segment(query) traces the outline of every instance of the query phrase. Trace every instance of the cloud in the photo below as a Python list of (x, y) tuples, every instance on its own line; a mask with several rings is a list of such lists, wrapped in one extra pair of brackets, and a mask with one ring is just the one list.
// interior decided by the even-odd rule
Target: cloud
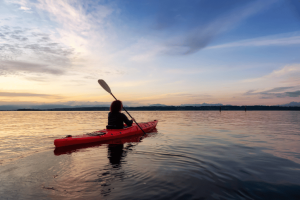
[(21, 6), (20, 9), (26, 11), (30, 11), (32, 9), (24, 6)]
[(212, 96), (208, 94), (187, 93), (180, 92), (175, 92), (177, 93), (173, 93), (159, 94), (154, 95), (138, 98), (139, 103), (140, 102), (149, 102), (154, 103), (161, 102), (159, 103), (166, 102), (168, 105), (170, 101), (170, 99), (172, 99), (178, 102), (175, 103), (180, 103), (188, 100), (189, 101), (196, 102), (200, 101), (207, 100), (211, 99)]
[(24, 11), (25, 12), (29, 12), (31, 10), (30, 5), (29, 7), (30, 2), (26, 0), (6, 0), (7, 3), (12, 3), (10, 4), (18, 5), (20, 10)]
[(274, 88), (270, 90), (264, 91), (268, 93), (273, 92), (280, 92), (285, 91), (289, 89), (293, 88), (295, 87), (276, 87), (278, 88)]
[(299, 88), (299, 86), (296, 86), (292, 87), (280, 87), (274, 88), (269, 90), (261, 91), (250, 90), (243, 94), (246, 95), (255, 95), (260, 96), (261, 99), (270, 99), (277, 98), (294, 97), (299, 97), (300, 95), (300, 90), (292, 91), (286, 91), (288, 90), (295, 89)]
[(183, 75), (188, 74), (198, 74), (206, 72), (208, 70), (206, 70), (202, 68), (198, 69), (200, 68), (193, 68), (188, 70), (184, 69), (168, 69), (164, 72), (167, 72), (169, 74), (179, 74)]
[[(116, 5), (112, 3), (93, 1), (70, 0), (62, 1), (43, 0), (35, 1), (16, 1), (7, 0), (6, 4), (12, 11), (16, 11), (16, 6), (20, 9), (25, 7), (30, 9), (31, 13), (18, 12), (11, 12), (12, 17), (11, 22), (3, 23), (7, 25), (0, 27), (0, 60), (11, 60), (26, 61), (30, 60), (30, 63), (45, 64), (50, 68), (59, 69), (65, 72), (77, 72), (84, 74), (94, 68), (99, 69), (99, 64), (101, 69), (106, 71), (112, 68), (116, 69), (119, 67), (115, 58), (107, 51), (111, 48), (115, 48), (114, 52), (118, 50), (118, 46), (110, 43), (117, 28), (114, 28), (109, 18), (115, 11)], [(22, 19), (16, 20), (17, 16)], [(113, 43), (119, 43), (114, 40)], [(21, 27), (14, 27), (16, 25)]]
[(249, 83), (252, 82), (260, 82), (273, 81), (278, 83), (282, 83), (295, 85), (296, 84), (300, 85), (300, 78), (299, 80), (300, 74), (300, 64), (294, 64), (292, 65), (287, 65), (281, 68), (282, 69), (277, 69), (266, 75), (258, 78), (255, 78), (243, 80), (243, 82)]
[(0, 97), (37, 97), (52, 98), (59, 98), (59, 96), (55, 95), (42, 94), (32, 93), (24, 93), (8, 92), (0, 92)]
[(122, 75), (126, 73), (125, 71), (118, 70), (112, 69), (110, 70), (92, 70), (86, 75), (83, 76), (84, 79), (90, 79), (94, 80), (99, 78), (99, 76), (108, 76), (112, 74), (117, 75)]
[[(295, 64), (293, 65), (288, 65), (281, 68), (277, 69), (266, 75), (258, 78), (244, 80), (243, 82), (247, 84), (247, 87), (255, 87), (260, 89), (249, 90), (242, 95), (247, 96), (252, 96), (256, 98), (263, 99), (278, 99), (275, 101), (282, 101), (285, 98), (299, 98), (300, 84), (300, 64)], [(278, 98), (283, 99), (280, 100)]]
[[(245, 47), (264, 46), (280, 46), (295, 45), (299, 45), (300, 43), (300, 39), (299, 32), (295, 32), (293, 33), (285, 34), (275, 35), (264, 37), (257, 38), (239, 41), (237, 42), (230, 43), (208, 47), (208, 49), (224, 48), (241, 47)], [(296, 37), (295, 35), (296, 33)]]
[[(70, 1), (61, 1), (43, 0), (31, 4), (38, 9), (47, 12), (50, 19), (60, 24), (57, 30), (62, 37), (64, 33), (68, 33), (70, 37), (75, 37), (81, 40), (82, 42), (86, 42), (87, 38), (86, 37), (90, 35), (90, 33), (97, 30), (100, 35), (104, 36), (101, 28), (107, 25), (106, 18), (112, 14), (114, 10), (109, 6), (101, 5), (97, 2), (91, 1), (76, 1), (78, 0)], [(99, 29), (98, 27), (102, 27)]]
[[(35, 53), (42, 54), (54, 55), (58, 56), (65, 57), (69, 56), (73, 54), (74, 49), (52, 41), (49, 34), (41, 33), (37, 32), (37, 30), (17, 27), (1, 26), (0, 29), (0, 36), (4, 38), (4, 41), (1, 41), (0, 44), (1, 54), (5, 53), (15, 53), (15, 51), (19, 51), (23, 54), (28, 54), (27, 50), (31, 50)], [(16, 57), (19, 55), (15, 56)]]
[(167, 45), (169, 48), (168, 54), (180, 54), (185, 55), (192, 54), (204, 48), (214, 40), (218, 35), (231, 29), (242, 21), (251, 16), (261, 11), (276, 1), (255, 1), (255, 2), (233, 10), (227, 14), (220, 17), (213, 21), (209, 22), (209, 24), (205, 26), (200, 26), (191, 31), (187, 34), (183, 36), (175, 38), (169, 41)]
[(54, 56), (58, 57), (65, 58), (73, 54), (73, 49), (71, 49), (59, 47), (57, 43), (49, 43), (51, 44), (46, 44), (42, 45), (38, 44), (29, 44), (24, 46), (24, 49), (28, 49), (33, 51), (37, 54), (46, 54), (49, 56)]
[(27, 62), (21, 61), (8, 61), (10, 60), (2, 61), (0, 59), (0, 75), (9, 75), (16, 74), (20, 75), (20, 74), (25, 72), (36, 73), (40, 73), (56, 75), (60, 75), (65, 73), (63, 70), (57, 69), (54, 68), (44, 64), (40, 64)]
[(214, 4), (214, 8), (210, 10), (214, 14), (207, 13), (205, 9), (210, 8), (205, 3), (201, 4), (201, 1), (189, 2), (188, 5), (181, 5), (179, 1), (172, 2), (172, 5), (164, 5), (157, 17), (157, 21), (154, 27), (158, 31), (154, 34), (149, 36), (145, 35), (136, 41), (137, 42), (125, 50), (135, 54), (130, 59), (134, 61), (148, 61), (158, 55), (186, 55), (193, 54), (208, 46), (216, 38), (221, 34), (230, 30), (237, 26), (242, 21), (256, 14), (276, 2), (268, 0), (266, 1), (255, 1), (250, 3), (238, 2), (224, 5), (218, 1), (218, 4), (222, 4), (222, 9), (218, 10), (220, 8)]
[(291, 74), (299, 73), (300, 71), (300, 64), (294, 64), (296, 65), (291, 65), (285, 66), (281, 69), (275, 70), (270, 74), (264, 77), (279, 77), (284, 75)]
[(10, 35), (10, 37), (17, 40), (21, 42), (28, 40), (28, 38), (27, 37), (23, 37), (15, 34), (11, 34), (13, 35)]
[(78, 107), (83, 106), (81, 107), (94, 106), (110, 106), (111, 102), (107, 102), (91, 101), (69, 101), (67, 102), (58, 102), (54, 104), (53, 105), (57, 104), (70, 106), (74, 106)]
[(299, 97), (300, 95), (300, 90), (292, 92), (286, 92), (286, 95), (290, 97)]
[[(72, 59), (75, 55), (74, 49), (52, 41), (51, 36), (48, 34), (42, 33), (32, 29), (16, 27), (4, 26), (0, 26), (0, 35), (3, 39), (0, 43), (0, 75), (13, 75), (17, 74), (20, 75), (23, 73), (32, 74), (30, 73), (50, 74), (54, 75), (64, 74), (67, 69), (72, 65)], [(23, 60), (30, 60), (29, 62)]]

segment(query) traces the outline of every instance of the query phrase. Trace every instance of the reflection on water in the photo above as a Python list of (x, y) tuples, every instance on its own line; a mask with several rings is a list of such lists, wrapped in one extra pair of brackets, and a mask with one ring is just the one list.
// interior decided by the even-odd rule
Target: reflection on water
[(126, 150), (123, 150), (124, 146), (123, 144), (109, 144), (108, 147), (108, 155), (109, 161), (113, 168), (120, 168), (121, 164), (121, 159), (126, 156), (127, 153)]
[[(126, 178), (126, 174), (124, 170), (122, 170), (122, 165), (127, 163), (126, 162), (125, 158), (128, 152), (130, 152), (141, 142), (148, 137), (155, 137), (157, 133), (156, 128), (150, 133), (145, 134), (147, 135), (140, 134), (119, 139), (99, 142), (84, 144), (75, 145), (55, 148), (54, 153), (55, 156), (69, 155), (74, 157), (78, 154), (86, 152), (88, 150), (94, 150), (94, 148), (107, 148), (107, 157), (109, 161), (109, 164), (104, 165), (102, 169), (100, 166), (100, 169), (94, 167), (90, 169), (86, 171), (82, 171), (82, 174), (77, 177), (85, 177), (84, 173), (97, 175), (96, 179), (87, 181), (89, 183), (98, 183), (98, 187), (100, 185), (101, 189), (99, 189), (101, 195), (106, 196), (110, 194), (115, 188), (110, 186), (117, 180), (123, 180)], [(64, 183), (56, 183), (56, 185), (61, 189), (57, 189), (52, 186), (43, 187), (44, 189), (48, 189), (60, 191), (65, 186), (59, 184), (64, 184), (66, 178), (62, 178), (65, 174), (60, 175), (56, 175), (57, 180), (62, 179)], [(63, 197), (75, 198), (78, 196), (71, 194), (67, 193), (69, 194)], [(90, 159), (89, 162), (99, 162), (98, 158), (96, 156), (96, 160)], [(83, 165), (79, 162), (76, 167), (79, 168), (78, 165)], [(89, 170), (96, 170), (91, 173)], [(75, 188), (78, 189), (77, 185)]]
[[(15, 116), (14, 120), (4, 119), (6, 123), (0, 129), (0, 136), (3, 142), (0, 146), (0, 157), (4, 161), (0, 168), (0, 196), (6, 199), (122, 199), (300, 199), (300, 112), (271, 111), (253, 112), (182, 111), (177, 112), (132, 112), (133, 116), (140, 121), (158, 120), (157, 133), (150, 133), (143, 137), (129, 138), (102, 143), (95, 143), (63, 148), (54, 149), (53, 140), (66, 135), (75, 135), (100, 129), (107, 123), (107, 112), (28, 112), (26, 116), (35, 119), (35, 124), (30, 126), (30, 119), (23, 119), (25, 112), (9, 113), (5, 116)], [(8, 160), (14, 157), (19, 159), (13, 161)], [(41, 121), (37, 120), (41, 116), (45, 118)], [(49, 121), (46, 127), (44, 121)], [(20, 154), (25, 157), (19, 158)]]

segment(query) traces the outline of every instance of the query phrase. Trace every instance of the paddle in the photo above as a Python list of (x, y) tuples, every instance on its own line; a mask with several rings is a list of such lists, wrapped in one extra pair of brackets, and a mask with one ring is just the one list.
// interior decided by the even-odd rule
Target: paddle
[[(113, 96), (115, 100), (117, 100), (116, 98), (112, 93), (110, 88), (104, 80), (100, 79), (98, 81), (99, 85), (100, 84), (104, 90), (105, 90)], [(140, 127), (138, 123), (134, 120), (134, 121), (137, 125), (143, 132), (145, 134), (146, 134), (144, 130)], [(124, 107), (123, 108), (130, 117), (133, 118)]]

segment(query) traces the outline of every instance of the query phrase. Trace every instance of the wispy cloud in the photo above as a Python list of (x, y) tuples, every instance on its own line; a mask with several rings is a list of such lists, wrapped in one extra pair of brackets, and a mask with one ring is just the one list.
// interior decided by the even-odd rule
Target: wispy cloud
[(9, 26), (0, 26), (0, 37), (3, 39), (0, 43), (1, 55), (5, 54), (20, 52), (13, 57), (15, 58), (24, 54), (28, 54), (27, 50), (31, 50), (36, 51), (33, 53), (46, 53), (50, 55), (62, 56), (68, 56), (72, 53), (73, 49), (67, 46), (53, 42), (49, 34), (46, 34), (34, 29), (30, 29), (26, 28)]
[(64, 71), (59, 69), (56, 69), (52, 67), (49, 67), (49, 65), (43, 64), (32, 63), (28, 62), (18, 61), (13, 61), (8, 60), (4, 61), (0, 61), (0, 75), (15, 75), (13, 74), (23, 75), (20, 73), (35, 73), (50, 74), (57, 75), (64, 74)]
[[(250, 90), (243, 94), (246, 95), (256, 95), (260, 97), (262, 99), (270, 99), (277, 98), (294, 97), (299, 97), (300, 95), (300, 90), (294, 90), (300, 87), (299, 86), (295, 86), (293, 87), (279, 87), (263, 91), (260, 91)], [(290, 91), (293, 90), (295, 91)]]
[(196, 103), (202, 100), (202, 102), (205, 98), (207, 100), (211, 98), (212, 96), (208, 94), (204, 94), (190, 93), (176, 92), (178, 93), (168, 93), (164, 94), (152, 95), (147, 97), (143, 97), (138, 99), (139, 102), (147, 102), (151, 101), (153, 103), (161, 102), (162, 103), (166, 102), (167, 103), (171, 100), (169, 99), (174, 99), (174, 102), (179, 103), (179, 102), (183, 102), (187, 100), (191, 100), (192, 102), (196, 102)]
[[(0, 70), (2, 75), (4, 74), (8, 75), (13, 74), (28, 73), (58, 74), (63, 74), (66, 69), (71, 65), (71, 59), (74, 55), (74, 51), (72, 48), (53, 42), (48, 34), (39, 33), (35, 30), (25, 29), (20, 27), (16, 28), (17, 27), (2, 26), (0, 29), (0, 36), (2, 37), (2, 41), (0, 41)], [(30, 60), (29, 62), (26, 60)]]
[(129, 87), (133, 87), (138, 85), (140, 86), (148, 84), (157, 82), (157, 80), (156, 79), (152, 79), (150, 80), (141, 80), (129, 81), (125, 81), (118, 83), (116, 83), (112, 84), (112, 87), (119, 88)]
[(81, 1), (75, 0), (59, 1), (45, 0), (41, 0), (36, 3), (31, 3), (39, 10), (44, 11), (47, 16), (54, 22), (58, 23), (56, 30), (61, 37), (60, 41), (67, 45), (71, 46), (76, 49), (84, 53), (88, 52), (91, 53), (88, 45), (94, 45), (95, 40), (91, 40), (91, 37), (95, 39), (98, 38), (102, 43), (108, 37), (104, 30), (109, 26), (109, 21), (108, 23), (107, 17), (113, 13), (113, 9), (109, 6), (105, 6), (93, 1)]
[(8, 3), (14, 4), (19, 6), (19, 9), (25, 12), (29, 12), (31, 9), (29, 5), (29, 2), (26, 0), (3, 0), (6, 1)]
[(254, 82), (273, 81), (280, 82), (288, 84), (299, 84), (300, 86), (300, 78), (299, 80), (300, 74), (300, 64), (296, 64), (292, 65), (288, 65), (283, 67), (283, 68), (275, 70), (268, 74), (264, 76), (257, 78), (243, 80), (243, 82), (250, 83), (250, 82)]
[[(176, 32), (170, 36), (169, 34), (165, 38), (162, 33), (162, 38), (152, 37), (152, 35), (146, 37), (144, 36), (136, 41), (137, 42), (125, 50), (136, 53), (130, 58), (135, 61), (148, 61), (152, 59), (156, 56), (167, 55), (186, 55), (193, 54), (206, 47), (220, 35), (232, 29), (244, 20), (264, 10), (277, 1), (272, 1), (268, 0), (266, 1), (256, 1), (249, 3), (243, 3), (243, 5), (237, 7), (235, 6), (224, 9), (228, 12), (218, 14), (216, 18), (209, 19), (206, 23), (194, 22), (193, 27), (183, 31), (185, 29)], [(170, 13), (164, 9), (163, 11), (168, 14), (159, 14), (164, 17), (158, 17), (160, 21), (157, 26), (159, 31), (164, 32), (173, 31), (173, 28), (168, 29), (170, 24), (166, 24), (171, 20), (173, 24), (177, 22), (174, 18), (181, 18), (180, 13), (177, 15), (165, 16)], [(187, 23), (187, 19), (181, 21)], [(178, 27), (182, 26), (179, 22)], [(184, 15), (188, 15), (186, 12)]]
[(290, 89), (295, 88), (293, 87), (278, 87), (276, 88), (275, 88), (265, 91), (267, 93), (282, 92), (287, 90)]
[[(9, 7), (12, 3), (14, 5), (9, 8), (14, 9), (17, 5), (21, 11), (30, 11), (29, 14), (23, 15), (22, 12), (17, 12), (9, 19), (11, 23), (6, 22), (5, 25), (0, 27), (0, 68), (1, 74), (10, 75), (17, 74), (20, 76), (26, 73), (27, 75), (39, 73), (48, 76), (54, 74), (58, 75), (77, 72), (81, 72), (85, 78), (88, 74), (86, 68), (92, 68), (101, 63), (102, 70), (106, 71), (104, 66), (99, 60), (105, 60), (108, 64), (108, 56), (103, 56), (99, 57), (96, 52), (100, 49), (107, 50), (104, 46), (104, 41), (107, 35), (104, 30), (109, 25), (106, 19), (113, 11), (111, 7), (102, 5), (98, 2), (73, 0), (61, 1), (41, 0), (37, 1), (23, 0), (7, 0), (6, 3)], [(30, 17), (30, 25), (26, 22), (24, 26), (14, 19), (22, 16)], [(37, 80), (36, 77), (27, 77), (31, 80)], [(8, 65), (14, 66), (8, 70)], [(110, 70), (111, 73), (116, 70)]]
[(300, 45), (300, 33), (298, 32), (294, 32), (296, 33), (291, 33), (285, 34), (275, 35), (264, 37), (257, 38), (245, 40), (219, 45), (212, 46), (210, 47), (206, 47), (209, 49), (226, 48), (239, 47), (246, 47), (265, 46), (281, 46), (296, 45)]
[(10, 92), (0, 92), (0, 97), (36, 97), (51, 98), (60, 98), (60, 96), (54, 95), (45, 94), (31, 93), (26, 93)]
[(269, 6), (276, 1), (255, 1), (255, 2), (233, 10), (229, 13), (211, 22), (206, 26), (201, 26), (196, 28), (187, 34), (169, 41), (167, 46), (171, 47), (167, 53), (174, 54), (184, 54), (182, 55), (192, 54), (204, 48), (214, 40), (218, 35), (231, 29), (241, 22), (243, 20), (261, 11)]
[(290, 98), (299, 97), (300, 85), (300, 64), (295, 64), (293, 65), (288, 65), (281, 68), (273, 71), (267, 75), (257, 78), (244, 80), (243, 83), (246, 83), (248, 87), (255, 87), (261, 89), (256, 89), (247, 91), (244, 95), (256, 96), (261, 99), (265, 99), (286, 98)]
[(286, 95), (290, 97), (299, 97), (300, 95), (300, 90), (292, 92), (286, 92)]

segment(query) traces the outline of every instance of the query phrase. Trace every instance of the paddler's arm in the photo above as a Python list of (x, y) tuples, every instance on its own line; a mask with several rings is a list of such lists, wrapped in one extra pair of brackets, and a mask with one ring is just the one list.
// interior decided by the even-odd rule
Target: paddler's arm
[(127, 126), (131, 126), (133, 123), (134, 118), (133, 120), (129, 120), (125, 114), (121, 114), (123, 115), (123, 120)]

